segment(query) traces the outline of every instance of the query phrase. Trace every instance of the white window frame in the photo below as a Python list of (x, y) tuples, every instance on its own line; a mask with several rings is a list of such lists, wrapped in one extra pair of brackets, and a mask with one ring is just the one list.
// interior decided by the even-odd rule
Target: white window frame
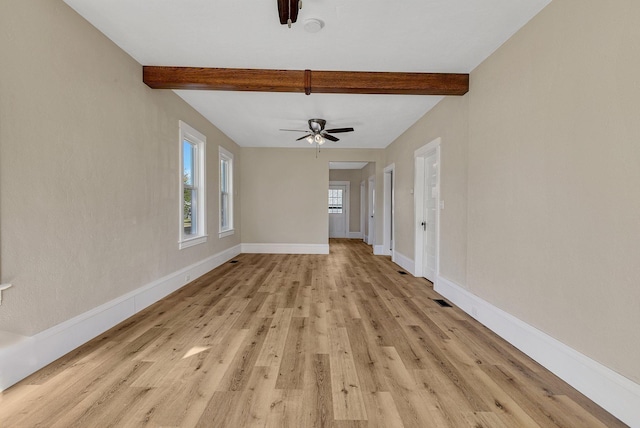
[[(219, 146), (219, 161), (218, 159), (219, 177), (219, 239), (234, 234), (234, 179), (234, 155), (232, 153), (221, 146)], [(228, 190), (227, 194), (228, 202), (228, 211), (227, 215), (228, 221), (228, 225), (223, 228), (222, 201), (223, 190), (222, 187), (222, 167), (221, 165), (223, 160), (228, 162), (227, 176)]]
[[(207, 234), (206, 213), (206, 137), (198, 131), (184, 122), (179, 121), (179, 192), (179, 250), (207, 242)], [(193, 173), (193, 186), (196, 190), (197, 196), (197, 201), (195, 213), (192, 210), (192, 219), (194, 215), (196, 219), (197, 233), (192, 235), (185, 235), (184, 228), (184, 173), (183, 144), (185, 140), (195, 146), (193, 163), (195, 171)]]

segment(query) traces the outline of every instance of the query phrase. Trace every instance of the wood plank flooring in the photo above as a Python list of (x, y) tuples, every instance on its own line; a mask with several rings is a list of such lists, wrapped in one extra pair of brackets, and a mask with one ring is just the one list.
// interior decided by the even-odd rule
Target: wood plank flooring
[(370, 248), (358, 240), (331, 240), (331, 255), (239, 255), (235, 264), (228, 262), (0, 394), (0, 427), (9, 427), (365, 427), (616, 427), (625, 425), (455, 307), (443, 308), (431, 299), (441, 298), (427, 281), (397, 272), (401, 269), (386, 257), (373, 256)]

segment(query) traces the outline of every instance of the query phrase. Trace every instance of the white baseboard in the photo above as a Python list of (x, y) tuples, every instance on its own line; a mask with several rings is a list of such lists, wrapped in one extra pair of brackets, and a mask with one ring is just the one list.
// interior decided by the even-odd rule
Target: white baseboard
[(363, 236), (363, 241), (368, 244), (368, 236), (366, 235)]
[(384, 246), (385, 245), (373, 245), (373, 254), (376, 255), (385, 255)]
[(363, 236), (361, 232), (349, 232), (348, 234), (348, 238), (351, 239), (362, 239)]
[(178, 289), (236, 256), (240, 254), (241, 246), (237, 245), (199, 262), (193, 264), (75, 317), (30, 337), (0, 331), (0, 391), (5, 389), (52, 362)]
[(573, 349), (543, 332), (485, 301), (449, 280), (439, 276), (436, 281), (435, 290), (471, 316), (503, 338), (625, 423), (633, 427), (640, 427), (640, 385), (619, 374)]
[(40, 368), (37, 364), (37, 358), (35, 350), (35, 341), (33, 337), (22, 336), (0, 330), (0, 392), (22, 379), (26, 377)]
[(398, 252), (399, 251), (394, 251), (393, 261), (398, 265), (403, 268), (403, 270), (412, 275), (415, 276), (415, 264), (413, 260)]
[(297, 244), (275, 243), (244, 243), (240, 245), (242, 253), (290, 254), (329, 254), (329, 244)]

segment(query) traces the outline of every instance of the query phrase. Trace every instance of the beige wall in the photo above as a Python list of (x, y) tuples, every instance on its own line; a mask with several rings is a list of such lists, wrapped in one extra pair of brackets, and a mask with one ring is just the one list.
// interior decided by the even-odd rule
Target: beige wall
[[(241, 220), (242, 224), (242, 243), (279, 243), (326, 244), (328, 240), (327, 190), (329, 183), (329, 161), (373, 161), (380, 165), (384, 154), (383, 150), (322, 149), (317, 158), (314, 149), (241, 148), (241, 154), (243, 165), (241, 176), (242, 189), (241, 198), (243, 209)], [(382, 178), (376, 180), (376, 187), (382, 192)], [(381, 169), (375, 172), (381, 177)], [(383, 226), (379, 223), (376, 228)]]
[(348, 181), (350, 184), (349, 207), (349, 232), (361, 232), (360, 224), (361, 222), (361, 212), (360, 208), (361, 199), (360, 184), (362, 180), (362, 170), (360, 169), (353, 170), (341, 169), (337, 169), (329, 171), (329, 181)]
[(440, 274), (489, 302), (634, 381), (640, 381), (640, 341), (638, 337), (640, 290), (638, 279), (640, 275), (640, 143), (640, 84), (636, 73), (640, 70), (640, 28), (635, 21), (640, 14), (640, 3), (632, 1), (603, 2), (572, 0), (555, 0), (471, 74), (470, 92), (463, 98), (446, 98), (386, 149), (386, 164), (396, 163), (396, 250), (413, 258), (413, 150), (441, 136), (442, 140), (442, 196), (446, 208), (442, 211)]
[[(2, 282), (11, 282), (15, 287), (4, 293), (0, 314), (0, 330), (31, 335), (66, 320), (239, 243), (240, 232), (220, 241), (217, 236), (218, 178), (217, 153), (219, 144), (238, 154), (237, 146), (172, 92), (148, 89), (141, 81), (141, 67), (61, 1), (41, 0), (3, 0), (0, 4), (0, 51), (3, 59), (0, 68), (0, 265)], [(208, 221), (209, 243), (178, 251), (179, 203), (178, 120), (184, 120), (207, 136)], [(236, 208), (236, 225), (240, 224), (240, 204)]]
[(475, 294), (633, 380), (640, 381), (638, 326), (640, 322), (640, 260), (640, 81), (637, 74), (640, 69), (640, 1), (555, 0), (472, 74), (469, 100), (468, 247), (468, 288)]
[(441, 199), (445, 204), (445, 209), (441, 210), (440, 229), (441, 236), (440, 249), (440, 275), (464, 286), (466, 282), (467, 232), (467, 164), (468, 124), (468, 97), (447, 97), (389, 146), (386, 153), (386, 164), (395, 163), (395, 250), (410, 259), (414, 259), (414, 237), (415, 231), (414, 196), (412, 192), (414, 185), (414, 152), (437, 138), (441, 138)]

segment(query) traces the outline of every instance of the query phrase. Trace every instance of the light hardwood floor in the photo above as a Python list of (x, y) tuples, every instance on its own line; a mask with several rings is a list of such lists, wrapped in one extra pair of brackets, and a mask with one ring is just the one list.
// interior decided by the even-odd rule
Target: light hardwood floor
[(371, 248), (356, 240), (331, 240), (331, 255), (239, 255), (236, 263), (226, 263), (4, 392), (0, 397), (0, 427), (168, 427), (472, 427), (613, 427), (625, 425), (458, 309), (441, 307), (431, 299), (441, 298), (426, 280), (398, 273), (401, 269), (386, 257), (372, 256)]

